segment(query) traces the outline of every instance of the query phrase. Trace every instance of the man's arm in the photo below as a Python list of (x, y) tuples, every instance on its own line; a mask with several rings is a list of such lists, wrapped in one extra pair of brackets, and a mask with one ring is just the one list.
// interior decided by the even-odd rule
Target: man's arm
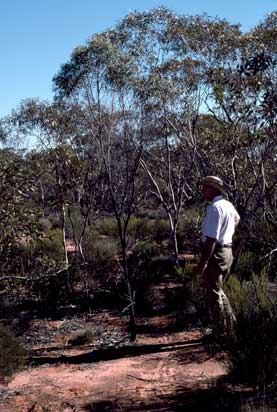
[(203, 246), (203, 249), (202, 256), (199, 263), (195, 269), (195, 272), (201, 274), (203, 273), (207, 266), (208, 262), (214, 251), (216, 243), (216, 239), (215, 238), (207, 237), (207, 238)]
[(240, 217), (237, 211), (235, 209), (234, 219), (235, 223), (235, 227), (237, 227), (238, 223), (239, 225)]

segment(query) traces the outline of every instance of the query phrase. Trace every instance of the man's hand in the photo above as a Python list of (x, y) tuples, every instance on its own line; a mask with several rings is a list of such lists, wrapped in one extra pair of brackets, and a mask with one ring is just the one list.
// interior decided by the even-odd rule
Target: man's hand
[(195, 273), (199, 274), (203, 274), (208, 264), (208, 262), (214, 251), (216, 242), (216, 239), (209, 237), (207, 237), (207, 239), (203, 247), (202, 257), (199, 263), (194, 270)]

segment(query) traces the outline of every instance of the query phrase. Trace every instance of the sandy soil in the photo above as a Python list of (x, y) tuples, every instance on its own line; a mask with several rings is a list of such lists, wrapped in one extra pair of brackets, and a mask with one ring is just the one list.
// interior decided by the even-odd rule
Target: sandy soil
[[(156, 316), (147, 320), (141, 319), (139, 323), (139, 332), (136, 344), (130, 344), (125, 330), (126, 320), (107, 313), (103, 313), (79, 318), (66, 319), (60, 321), (34, 320), (24, 338), (31, 351), (30, 364), (27, 369), (15, 375), (8, 385), (0, 387), (0, 412), (24, 412), (139, 411), (163, 411), (192, 410), (181, 408), (185, 405), (195, 408), (196, 394), (212, 390), (214, 381), (226, 373), (223, 364), (210, 355), (202, 344), (200, 331), (169, 331), (173, 321), (174, 316)], [(77, 346), (72, 344), (74, 336), (89, 326), (95, 330), (94, 340), (88, 344)]]

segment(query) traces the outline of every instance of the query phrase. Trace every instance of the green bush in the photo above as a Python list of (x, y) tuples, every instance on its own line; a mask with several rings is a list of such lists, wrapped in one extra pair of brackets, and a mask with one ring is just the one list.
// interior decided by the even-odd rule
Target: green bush
[(186, 210), (186, 213), (180, 217), (178, 224), (177, 231), (177, 236), (178, 244), (180, 245), (180, 249), (184, 249), (186, 250), (190, 249), (194, 249), (197, 242), (199, 238), (199, 230), (201, 223), (201, 218), (200, 213), (197, 209)]
[(252, 274), (251, 279), (247, 281), (240, 281), (235, 275), (230, 275), (228, 279), (224, 284), (224, 290), (228, 296), (235, 313), (239, 316), (242, 313), (251, 313), (255, 310), (258, 311), (262, 310), (266, 311), (270, 309), (274, 303), (270, 298), (268, 293), (267, 282), (267, 276), (265, 271), (262, 271), (260, 275)]
[(26, 355), (26, 351), (22, 346), (19, 341), (11, 331), (6, 327), (0, 324), (0, 380), (7, 380), (10, 376), (21, 369), (25, 365)]
[(267, 394), (262, 393), (264, 394), (257, 394), (256, 398), (252, 399), (254, 398), (252, 397), (251, 401), (249, 401), (245, 400), (242, 405), (242, 406), (239, 411), (242, 412), (276, 412), (276, 403), (273, 396), (268, 397)]
[(129, 270), (133, 277), (135, 282), (139, 285), (142, 280), (149, 277), (153, 277), (155, 274), (153, 268), (153, 258), (159, 254), (159, 250), (157, 246), (148, 242), (142, 241), (135, 243), (128, 257), (128, 264)]
[(72, 345), (82, 345), (90, 343), (95, 337), (97, 334), (95, 330), (90, 326), (86, 326), (84, 330), (76, 334), (76, 336), (68, 342)]
[(198, 322), (203, 326), (206, 326), (209, 320), (206, 299), (206, 294), (203, 286), (202, 275), (194, 274), (194, 268), (195, 264), (191, 263), (187, 263), (184, 268), (180, 267), (175, 269), (177, 275), (179, 276), (183, 283), (184, 290), (183, 297), (183, 301), (184, 307), (194, 307), (197, 313)]
[[(106, 239), (98, 239), (91, 243), (84, 242), (83, 247), (87, 263), (86, 269), (87, 287), (97, 289), (96, 284), (98, 285), (100, 289), (110, 290), (114, 288), (114, 285), (116, 281), (116, 275), (118, 271), (119, 265), (118, 257), (117, 252), (117, 242), (113, 239), (108, 238)], [(93, 293), (97, 292), (99, 298), (99, 290), (94, 290)]]
[(47, 259), (52, 260), (58, 263), (63, 262), (64, 258), (64, 249), (62, 241), (62, 233), (60, 229), (52, 229), (47, 233), (46, 237), (39, 240), (33, 243), (30, 247), (33, 249), (32, 252), (35, 256), (41, 256), (42, 258), (47, 257)]
[(268, 298), (266, 276), (264, 272), (260, 276), (252, 275), (251, 281), (240, 283), (231, 276), (224, 288), (228, 295), (232, 306), (236, 313), (237, 320), (234, 326), (234, 330), (228, 334), (220, 334), (217, 342), (219, 349), (224, 351), (227, 355), (227, 359), (230, 371), (237, 379), (257, 387), (261, 390), (272, 387), (276, 388), (277, 382), (277, 308), (276, 301)]
[(22, 258), (22, 265), (27, 273), (34, 272), (39, 272), (41, 268), (46, 268), (55, 264), (59, 267), (63, 263), (64, 259), (64, 250), (62, 240), (62, 234), (60, 229), (52, 229), (44, 237), (32, 240), (28, 242), (22, 243), (18, 246), (18, 252)]
[(248, 311), (252, 307), (251, 302), (250, 293), (253, 297), (253, 286), (252, 282), (246, 282), (248, 281), (241, 282), (236, 276), (230, 275), (228, 279), (224, 284), (224, 290), (229, 299), (235, 314), (243, 313)]
[(135, 240), (135, 241), (153, 238), (153, 234), (154, 228), (153, 222), (150, 221), (144, 218), (135, 217), (131, 217), (131, 218), (128, 225), (128, 234), (132, 236)]
[(135, 244), (132, 249), (127, 261), (128, 265), (129, 272), (132, 277), (132, 282), (133, 286), (136, 291), (136, 301), (138, 310), (146, 310), (146, 300), (147, 292), (151, 283), (157, 275), (154, 264), (154, 258), (159, 255), (159, 250), (157, 246), (148, 242), (139, 241)]
[(154, 220), (149, 223), (150, 227), (152, 226), (153, 234), (153, 240), (157, 242), (158, 243), (160, 243), (165, 240), (169, 240), (170, 239), (170, 235), (171, 233), (169, 221), (164, 219), (160, 219), (154, 221)]
[(52, 225), (51, 221), (49, 219), (45, 218), (41, 218), (40, 220), (39, 218), (38, 227), (39, 231), (43, 232), (43, 233), (47, 232), (51, 229)]
[[(64, 252), (60, 230), (55, 229), (50, 231), (46, 237), (39, 238), (31, 240), (24, 240), (12, 246), (11, 253), (13, 254), (10, 267), (9, 265), (3, 266), (8, 274), (12, 273), (15, 275), (25, 277), (27, 282), (19, 279), (8, 284), (12, 292), (21, 285), (24, 284), (25, 295), (29, 293), (34, 293), (38, 296), (43, 296), (46, 289), (41, 293), (41, 287), (39, 279), (47, 273), (54, 273), (60, 269), (64, 264)], [(21, 294), (18, 298), (21, 299)]]
[(84, 241), (83, 247), (86, 258), (89, 264), (93, 264), (97, 268), (100, 270), (106, 268), (106, 270), (108, 265), (109, 267), (109, 263), (114, 262), (117, 251), (117, 242), (113, 239), (99, 239), (95, 240), (91, 245)]
[(230, 339), (230, 336), (227, 343), (225, 340), (225, 350), (227, 351), (229, 364), (232, 374), (239, 378), (239, 380), (244, 381), (262, 390), (266, 387), (276, 386), (277, 382), (276, 378), (277, 368), (277, 344), (276, 340), (277, 332), (277, 316), (271, 317), (270, 312), (258, 312), (254, 310), (246, 315), (245, 313), (238, 316), (234, 333)]
[(139, 208), (137, 212), (137, 216), (144, 219), (149, 221), (153, 220), (155, 221), (161, 219), (164, 215), (164, 211), (163, 207), (158, 206), (154, 209), (144, 208)]
[[(246, 245), (246, 249), (240, 257), (237, 265), (236, 272), (240, 274), (241, 279), (245, 279), (250, 278), (252, 272), (254, 271), (258, 273), (265, 267), (271, 279), (275, 279), (277, 272), (277, 253), (271, 253), (276, 247), (277, 241), (276, 220), (277, 216), (277, 212), (273, 211), (265, 215), (264, 210), (258, 210), (256, 217), (251, 230), (251, 236)], [(239, 225), (235, 235), (235, 243), (245, 235), (243, 226)]]
[(97, 221), (96, 225), (96, 229), (99, 234), (102, 235), (108, 236), (114, 238), (116, 238), (118, 235), (118, 228), (117, 223), (115, 218), (107, 217)]
[(262, 266), (260, 261), (260, 257), (256, 252), (248, 250), (245, 250), (240, 256), (236, 266), (236, 272), (240, 278), (240, 279), (245, 280), (250, 279), (253, 272), (257, 272), (261, 270)]
[(53, 214), (48, 216), (48, 220), (50, 221), (51, 227), (53, 229), (59, 229), (61, 227), (61, 223), (59, 214)]
[[(54, 315), (59, 305), (67, 303), (69, 301), (71, 293), (70, 290), (74, 281), (74, 277), (75, 273), (70, 272), (70, 269), (58, 270), (54, 267), (47, 267), (53, 271), (53, 275), (38, 277), (37, 279), (34, 275), (31, 283), (33, 292), (39, 301), (39, 310), (50, 315)], [(56, 275), (55, 272), (59, 272)]]

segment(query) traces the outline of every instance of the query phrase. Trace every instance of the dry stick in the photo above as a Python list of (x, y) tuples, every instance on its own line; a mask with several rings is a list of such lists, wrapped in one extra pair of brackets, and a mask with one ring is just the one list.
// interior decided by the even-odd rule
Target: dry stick
[(131, 378), (147, 382), (156, 382), (159, 380), (155, 379), (148, 379), (142, 378), (129, 374), (128, 373), (127, 378)]

